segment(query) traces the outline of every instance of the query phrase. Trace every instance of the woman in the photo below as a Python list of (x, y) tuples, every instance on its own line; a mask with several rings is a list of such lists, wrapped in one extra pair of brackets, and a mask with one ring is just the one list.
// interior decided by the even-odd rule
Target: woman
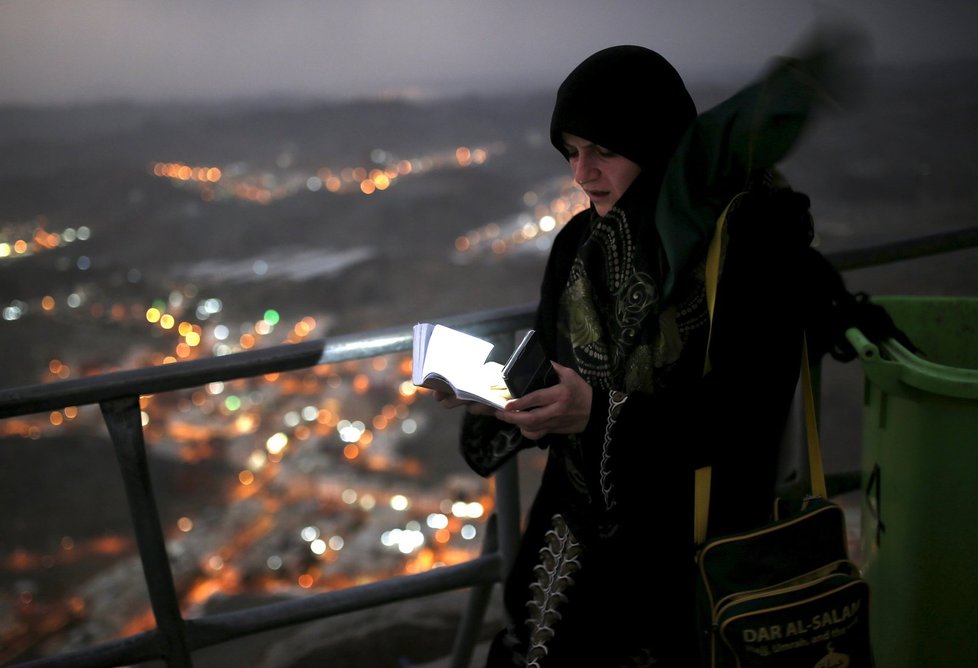
[[(748, 192), (730, 212), (711, 336), (704, 284), (705, 243), (659, 233), (657, 203), (670, 159), (698, 115), (679, 73), (659, 54), (638, 46), (617, 46), (597, 52), (574, 69), (559, 88), (551, 122), (551, 140), (590, 199), (590, 208), (574, 217), (556, 236), (543, 280), (535, 325), (560, 382), (512, 401), (500, 412), (471, 404), (463, 422), (462, 453), (475, 471), (487, 476), (519, 449), (536, 445), (548, 449), (547, 463), (503, 597), (511, 624), (493, 640), (489, 666), (688, 666), (697, 663), (693, 603), (693, 480), (696, 467), (713, 466), (710, 534), (746, 528), (768, 521), (774, 492), (778, 448), (798, 376), (803, 327), (803, 299), (814, 259), (808, 198), (787, 188), (769, 169), (750, 172)], [(447, 408), (462, 404), (452, 396), (435, 395)], [(703, 375), (709, 335), (710, 372)], [(691, 258), (678, 267), (674, 257)]]

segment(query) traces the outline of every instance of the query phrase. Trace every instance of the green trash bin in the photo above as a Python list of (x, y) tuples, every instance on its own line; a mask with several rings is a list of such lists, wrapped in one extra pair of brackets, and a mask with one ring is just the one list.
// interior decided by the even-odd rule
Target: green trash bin
[(858, 352), (865, 375), (863, 441), (861, 540), (864, 575), (870, 585), (870, 624), (878, 668), (933, 666), (943, 668), (975, 668), (978, 664), (978, 297), (875, 297), (921, 352), (914, 354), (892, 339), (873, 344), (857, 329), (850, 329), (847, 336)]

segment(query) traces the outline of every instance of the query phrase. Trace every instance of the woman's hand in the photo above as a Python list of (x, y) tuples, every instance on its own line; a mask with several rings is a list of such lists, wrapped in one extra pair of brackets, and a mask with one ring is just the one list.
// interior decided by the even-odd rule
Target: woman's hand
[(525, 439), (537, 440), (548, 434), (569, 434), (582, 432), (588, 424), (592, 399), (592, 388), (577, 372), (555, 362), (551, 362), (559, 380), (558, 384), (532, 392), (524, 396), (509, 402), (504, 410), (494, 412), (499, 420), (518, 426)]

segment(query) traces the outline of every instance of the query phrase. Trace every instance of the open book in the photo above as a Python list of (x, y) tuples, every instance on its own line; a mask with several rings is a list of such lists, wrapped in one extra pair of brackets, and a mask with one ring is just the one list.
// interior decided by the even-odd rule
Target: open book
[(419, 322), (413, 328), (413, 358), (412, 381), (415, 385), (455, 395), (460, 399), (479, 402), (497, 408), (503, 408), (509, 400), (555, 382), (557, 377), (531, 329), (505, 364), (488, 360), (493, 343), (443, 325)]

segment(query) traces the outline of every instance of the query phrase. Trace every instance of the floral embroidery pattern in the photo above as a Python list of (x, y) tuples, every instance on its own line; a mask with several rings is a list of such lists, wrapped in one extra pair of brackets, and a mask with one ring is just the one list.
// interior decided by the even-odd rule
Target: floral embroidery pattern
[(612, 439), (611, 433), (623, 405), (628, 397), (625, 393), (612, 390), (609, 394), (609, 406), (608, 417), (606, 422), (602, 447), (602, 454), (600, 468), (600, 483), (606, 511), (612, 509), (616, 503), (612, 495), (612, 483), (610, 477), (610, 455)]
[[(574, 348), (580, 373), (596, 386), (607, 390), (614, 385), (633, 350), (641, 343), (638, 339), (642, 324), (658, 303), (656, 285), (651, 275), (637, 270), (634, 263), (637, 246), (623, 210), (613, 208), (606, 217), (593, 220), (588, 234), (582, 243), (580, 253), (572, 265), (563, 301), (563, 312), (567, 314), (566, 331)], [(603, 322), (614, 331), (605, 331)]]
[(545, 546), (539, 551), (540, 563), (533, 568), (536, 580), (530, 587), (531, 599), (527, 603), (528, 612), (529, 644), (526, 659), (527, 668), (540, 668), (541, 662), (547, 655), (547, 643), (554, 637), (556, 625), (562, 617), (559, 608), (567, 599), (565, 592), (574, 585), (574, 574), (581, 569), (580, 557), (582, 552), (581, 546), (561, 515), (557, 514), (552, 517), (552, 529), (545, 535)]

